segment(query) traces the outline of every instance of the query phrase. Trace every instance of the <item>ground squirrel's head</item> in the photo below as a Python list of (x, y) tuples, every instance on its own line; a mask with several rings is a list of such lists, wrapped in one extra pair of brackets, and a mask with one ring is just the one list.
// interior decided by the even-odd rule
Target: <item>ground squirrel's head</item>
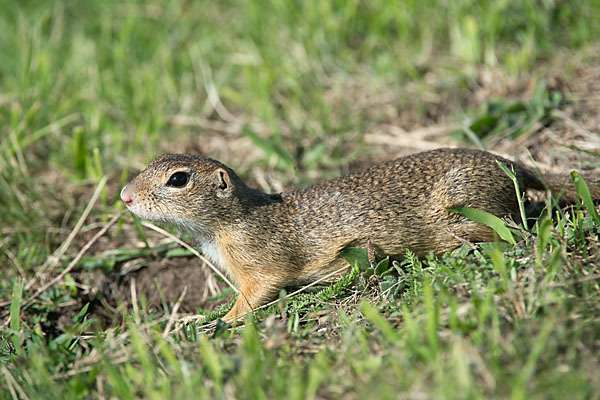
[(237, 206), (238, 194), (248, 189), (233, 170), (219, 162), (206, 157), (183, 154), (166, 154), (155, 159), (133, 180), (122, 189), (121, 197), (130, 211), (142, 218), (154, 221), (163, 222), (191, 232), (210, 234), (227, 213), (234, 212)]

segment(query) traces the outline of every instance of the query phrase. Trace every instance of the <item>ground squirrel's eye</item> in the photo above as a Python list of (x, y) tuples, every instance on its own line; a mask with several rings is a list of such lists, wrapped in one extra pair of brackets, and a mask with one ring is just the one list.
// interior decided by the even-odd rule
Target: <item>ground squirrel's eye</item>
[(167, 186), (179, 187), (183, 187), (184, 186), (188, 183), (189, 179), (189, 174), (185, 172), (180, 171), (175, 173), (168, 179)]

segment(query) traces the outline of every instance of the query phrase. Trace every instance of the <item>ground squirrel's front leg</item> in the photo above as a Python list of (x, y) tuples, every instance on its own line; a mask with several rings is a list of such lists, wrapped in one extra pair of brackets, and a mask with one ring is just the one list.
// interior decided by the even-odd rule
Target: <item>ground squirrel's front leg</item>
[(232, 322), (238, 319), (242, 319), (247, 312), (252, 310), (252, 308), (249, 304), (245, 299), (243, 294), (241, 292), (233, 307), (223, 318), (226, 322)]
[(239, 296), (233, 307), (223, 318), (226, 322), (231, 322), (238, 319), (242, 319), (248, 311), (252, 311), (263, 304), (276, 295), (279, 286), (275, 284), (267, 277), (262, 277), (262, 279), (247, 279), (242, 283)]

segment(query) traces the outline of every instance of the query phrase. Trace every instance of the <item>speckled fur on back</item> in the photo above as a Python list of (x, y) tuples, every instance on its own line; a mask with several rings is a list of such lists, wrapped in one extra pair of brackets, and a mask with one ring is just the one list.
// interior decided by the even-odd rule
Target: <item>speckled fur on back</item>
[[(494, 239), (491, 229), (448, 211), (447, 207), (470, 207), (486, 211), (500, 217), (509, 216), (519, 219), (517, 200), (513, 184), (495, 161), (514, 168), (522, 189), (544, 190), (545, 185), (535, 174), (515, 163), (484, 151), (461, 149), (438, 149), (389, 161), (350, 175), (323, 182), (310, 188), (273, 195), (268, 195), (250, 188), (228, 167), (209, 158), (187, 155), (167, 155), (157, 158), (133, 181), (124, 188), (129, 208), (141, 217), (174, 225), (195, 235), (204, 252), (240, 285), (242, 295), (226, 318), (233, 318), (275, 296), (281, 288), (311, 281), (329, 274), (345, 264), (339, 250), (350, 245), (365, 247), (369, 240), (379, 254), (402, 256), (408, 248), (421, 257), (431, 251), (438, 254), (458, 247), (466, 241), (489, 241)], [(189, 173), (189, 183), (183, 188), (168, 187), (164, 184), (177, 170)], [(552, 190), (558, 192), (569, 184), (566, 178), (550, 176), (546, 182)], [(600, 187), (594, 186), (594, 197), (600, 197)]]

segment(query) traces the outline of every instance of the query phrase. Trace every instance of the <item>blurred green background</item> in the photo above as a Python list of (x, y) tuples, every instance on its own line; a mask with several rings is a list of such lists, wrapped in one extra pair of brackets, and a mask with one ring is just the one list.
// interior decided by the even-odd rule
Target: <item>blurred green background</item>
[[(364, 116), (369, 110), (354, 111), (359, 100), (367, 96), (392, 96), (398, 108), (424, 99), (396, 97), (409, 82), (419, 82), (431, 71), (439, 72), (429, 90), (448, 90), (448, 86), (467, 86), (480, 66), (499, 66), (510, 75), (528, 74), (538, 61), (551, 59), (564, 47), (578, 47), (594, 40), (600, 30), (598, 0), (576, 1), (533, 0), (385, 1), (171, 1), (6, 1), (0, 13), (0, 124), (4, 164), (13, 157), (32, 170), (49, 165), (66, 173), (69, 178), (88, 177), (89, 162), (78, 159), (97, 148), (103, 165), (111, 168), (132, 158), (155, 156), (157, 146), (192, 137), (201, 142), (209, 133), (201, 128), (178, 125), (176, 117), (183, 115), (223, 121), (262, 122), (264, 129), (258, 133), (282, 147), (288, 162), (307, 162), (311, 168), (321, 154), (306, 154), (316, 147), (328, 158), (339, 158), (341, 142), (348, 133), (351, 140), (360, 141), (363, 126), (376, 122)], [(375, 112), (372, 118), (384, 118)]]

